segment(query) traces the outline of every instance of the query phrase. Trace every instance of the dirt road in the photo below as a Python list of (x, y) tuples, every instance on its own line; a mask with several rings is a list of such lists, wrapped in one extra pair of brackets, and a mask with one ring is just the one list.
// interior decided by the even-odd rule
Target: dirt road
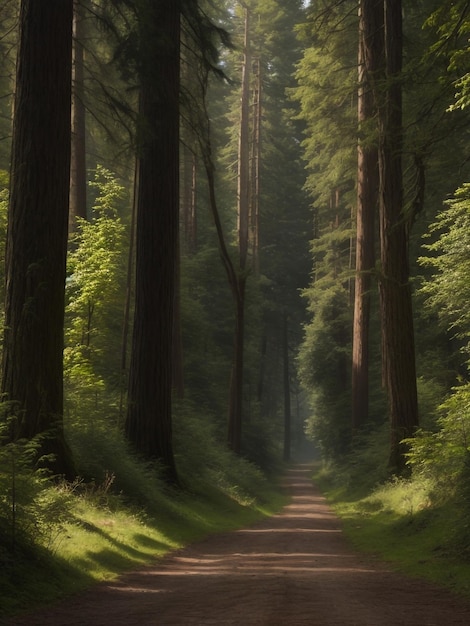
[(470, 604), (441, 589), (416, 581), (410, 581), (350, 549), (341, 533), (339, 523), (322, 497), (310, 483), (308, 467), (300, 467), (289, 471), (287, 485), (292, 494), (291, 503), (279, 514), (251, 528), (213, 537), (171, 555), (152, 566), (124, 576), (117, 582), (102, 584), (53, 608), (9, 621), (10, 626), (256, 626), (443, 626), (470, 625)]

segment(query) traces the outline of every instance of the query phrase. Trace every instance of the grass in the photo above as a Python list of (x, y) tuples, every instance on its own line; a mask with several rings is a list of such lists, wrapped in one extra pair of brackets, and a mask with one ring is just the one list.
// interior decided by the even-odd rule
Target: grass
[(344, 531), (354, 547), (388, 562), (392, 568), (411, 576), (427, 580), (449, 588), (470, 599), (470, 564), (467, 553), (459, 542), (458, 531), (461, 514), (455, 500), (443, 501), (439, 504), (433, 503), (429, 497), (432, 486), (421, 480), (396, 480), (378, 486), (368, 495), (361, 494), (357, 486), (354, 492), (337, 484), (325, 472), (317, 471), (315, 480), (343, 522)]
[(190, 405), (181, 405), (175, 412), (175, 453), (181, 488), (170, 488), (164, 483), (160, 467), (136, 455), (109, 417), (98, 413), (69, 421), (67, 429), (68, 440), (78, 469), (78, 478), (74, 484), (53, 484), (44, 472), (33, 468), (32, 459), (37, 448), (37, 440), (16, 442), (0, 448), (0, 617), (30, 610), (39, 605), (49, 604), (101, 581), (112, 580), (122, 573), (151, 563), (169, 552), (212, 534), (239, 529), (279, 510), (287, 500), (275, 481), (283, 467), (271, 465), (271, 479), (254, 464), (232, 453), (217, 439), (212, 417)]
[(67, 497), (67, 519), (59, 528), (53, 526), (42, 547), (19, 544), (12, 558), (3, 563), (0, 569), (0, 615), (10, 615), (42, 605), (52, 603), (65, 596), (82, 590), (97, 582), (116, 578), (119, 574), (156, 560), (167, 553), (211, 534), (240, 528), (279, 510), (285, 502), (285, 496), (271, 484), (256, 497), (246, 498), (237, 497), (235, 487), (230, 494), (213, 486), (206, 486), (204, 492), (170, 491), (162, 492), (155, 507), (139, 507), (125, 502), (122, 496), (105, 493), (77, 493)]

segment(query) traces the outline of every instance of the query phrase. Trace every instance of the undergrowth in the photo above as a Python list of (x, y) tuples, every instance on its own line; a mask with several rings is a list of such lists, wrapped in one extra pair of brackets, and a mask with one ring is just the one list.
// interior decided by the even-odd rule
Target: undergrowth
[(33, 608), (85, 588), (97, 581), (112, 579), (120, 573), (156, 559), (168, 552), (212, 533), (230, 530), (246, 525), (281, 508), (285, 498), (255, 465), (233, 455), (215, 440), (209, 421), (202, 416), (182, 414), (175, 430), (176, 450), (186, 450), (186, 455), (177, 454), (182, 488), (168, 488), (160, 478), (158, 466), (144, 462), (131, 452), (118, 429), (112, 429), (105, 419), (97, 417), (84, 424), (76, 421), (68, 427), (68, 436), (81, 476), (73, 483), (51, 482), (50, 477), (31, 467), (31, 442), (21, 442), (0, 448), (0, 617)]
[[(340, 463), (325, 463), (316, 470), (315, 479), (342, 520), (345, 532), (355, 547), (387, 561), (397, 570), (444, 585), (470, 598), (470, 485), (470, 455), (465, 444), (459, 447), (454, 429), (451, 437), (445, 437), (446, 422), (435, 434), (422, 431), (410, 445), (409, 462), (409, 477), (388, 477), (383, 460), (386, 456), (386, 444), (381, 448), (358, 447), (353, 456)], [(375, 441), (380, 442), (380, 433), (374, 433)]]

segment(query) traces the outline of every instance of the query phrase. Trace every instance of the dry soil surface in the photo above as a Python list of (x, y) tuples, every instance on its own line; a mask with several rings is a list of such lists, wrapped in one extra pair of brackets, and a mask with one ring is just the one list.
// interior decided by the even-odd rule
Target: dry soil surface
[(392, 572), (384, 565), (353, 551), (342, 535), (339, 522), (309, 479), (309, 468), (302, 466), (291, 470), (287, 477), (287, 486), (293, 496), (290, 503), (277, 515), (250, 528), (209, 538), (172, 554), (150, 566), (123, 576), (117, 581), (97, 585), (87, 592), (76, 596), (53, 607), (11, 620), (10, 626), (199, 626), (207, 625), (268, 626), (443, 626), (470, 625), (470, 604), (442, 589)]

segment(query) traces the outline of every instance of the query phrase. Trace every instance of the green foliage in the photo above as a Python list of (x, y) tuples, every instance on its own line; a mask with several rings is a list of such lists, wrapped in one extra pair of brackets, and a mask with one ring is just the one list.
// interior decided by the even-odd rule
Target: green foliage
[(436, 497), (447, 499), (453, 495), (462, 481), (462, 477), (470, 447), (470, 384), (466, 384), (453, 390), (452, 394), (440, 407), (441, 415), (437, 423), (438, 428), (437, 432), (421, 430), (415, 438), (409, 441), (408, 463), (413, 469), (414, 474), (419, 475), (432, 480), (435, 486)]
[[(173, 420), (173, 444), (178, 471), (182, 485), (193, 493), (205, 494), (208, 490), (221, 493), (243, 505), (252, 505), (268, 485), (265, 475), (252, 463), (231, 453), (220, 436), (217, 422), (213, 415), (189, 400), (175, 401)], [(165, 489), (158, 464), (145, 462), (131, 450), (121, 430), (98, 408), (83, 415), (67, 421), (68, 438), (79, 473), (90, 492), (108, 483), (111, 494), (120, 494), (124, 501), (154, 514), (161, 510)]]
[(305, 327), (305, 335), (299, 354), (299, 371), (302, 385), (309, 396), (312, 414), (307, 420), (306, 433), (320, 445), (324, 456), (333, 457), (345, 454), (350, 437), (350, 360), (352, 315), (349, 290), (351, 275), (352, 207), (355, 201), (354, 185), (357, 157), (357, 113), (355, 104), (357, 87), (357, 15), (343, 3), (331, 8), (320, 17), (316, 7), (312, 7), (307, 21), (299, 29), (299, 39), (304, 46), (303, 53), (296, 70), (296, 87), (290, 90), (291, 97), (299, 106), (298, 118), (305, 126), (302, 148), (307, 172), (305, 188), (311, 199), (313, 207), (313, 239), (310, 246), (313, 262), (312, 284), (304, 291), (311, 319)]
[[(6, 190), (8, 189), (9, 183), (9, 176), (8, 172), (4, 170), (0, 170), (0, 189), (2, 193)], [(3, 197), (1, 201), (5, 201), (5, 197)]]
[(118, 365), (123, 305), (122, 297), (125, 261), (124, 226), (118, 215), (119, 208), (125, 198), (125, 190), (117, 181), (112, 173), (98, 165), (95, 175), (95, 180), (89, 185), (98, 191), (93, 208), (93, 217), (91, 221), (78, 219), (78, 231), (72, 243), (72, 248), (68, 256), (68, 268), (66, 318), (64, 362), (64, 376), (67, 389), (68, 408), (81, 405), (81, 414), (87, 413), (84, 404), (91, 410), (109, 382), (118, 379)]
[(220, 440), (213, 417), (206, 413), (201, 413), (194, 404), (186, 402), (179, 402), (175, 412), (175, 451), (179, 472), (188, 488), (194, 491), (200, 491), (208, 484), (240, 503), (246, 505), (252, 503), (267, 486), (266, 478), (256, 466), (247, 460), (231, 453)]
[(311, 20), (303, 24), (300, 30), (300, 39), (304, 45), (303, 55), (296, 69), (296, 87), (290, 91), (292, 98), (300, 103), (299, 117), (306, 125), (303, 145), (307, 171), (306, 188), (319, 209), (324, 215), (321, 220), (322, 226), (335, 220), (334, 210), (337, 206), (332, 206), (332, 194), (340, 194), (343, 212), (352, 199), (350, 193), (354, 187), (356, 160), (357, 113), (354, 104), (356, 99), (357, 81), (356, 57), (357, 15), (344, 4), (338, 4), (328, 10), (321, 19), (312, 12)]
[(103, 408), (99, 408), (76, 417), (68, 423), (68, 436), (79, 474), (90, 493), (97, 489), (103, 494), (103, 486), (106, 485), (111, 494), (121, 494), (126, 501), (140, 507), (152, 510), (158, 507), (163, 489), (163, 483), (160, 479), (160, 473), (157, 465), (144, 462), (131, 450), (121, 430), (109, 416), (103, 413)]
[[(437, 421), (439, 417), (439, 408), (448, 392), (448, 387), (437, 375), (428, 377), (418, 377), (417, 382), (418, 399), (420, 410), (420, 424), (423, 429), (431, 430), (435, 430)], [(428, 358), (432, 358), (427, 354)], [(437, 364), (436, 371), (438, 366)]]
[(3, 0), (1, 8), (2, 14), (0, 29), (0, 141), (0, 170), (8, 170), (11, 146), (11, 138), (12, 130), (11, 115), (13, 108), (14, 80), (15, 72), (16, 50), (17, 31), (16, 24), (18, 19), (19, 3), (15, 0)]
[(356, 548), (390, 562), (394, 568), (409, 574), (433, 581), (469, 595), (469, 565), (465, 547), (468, 543), (468, 537), (464, 534), (469, 514), (462, 512), (459, 502), (451, 498), (438, 502), (433, 498), (434, 488), (433, 480), (420, 475), (410, 479), (396, 478), (370, 486), (369, 468), (365, 467), (363, 472), (355, 475), (355, 482), (350, 482), (340, 468), (334, 465), (317, 472), (317, 479), (342, 520), (342, 526), (346, 534)]
[(430, 234), (436, 239), (423, 247), (431, 253), (425, 257), (421, 257), (420, 261), (423, 266), (432, 268), (433, 274), (431, 278), (425, 281), (421, 289), (422, 293), (427, 297), (427, 304), (438, 316), (446, 328), (453, 331), (454, 335), (464, 342), (465, 350), (468, 354), (470, 335), (470, 312), (468, 306), (470, 299), (470, 287), (468, 279), (470, 271), (470, 184), (466, 183), (457, 191), (454, 198), (446, 202), (446, 208), (439, 213), (430, 228)]
[(349, 305), (349, 293), (340, 285), (335, 285), (322, 289), (315, 285), (305, 293), (310, 300), (309, 307), (313, 315), (312, 320), (305, 330), (305, 338), (299, 353), (299, 373), (302, 384), (309, 395), (312, 413), (308, 419), (306, 429), (308, 434), (321, 448), (324, 454), (329, 457), (344, 454), (349, 440), (350, 426), (348, 418), (349, 413), (350, 373), (351, 311)]
[(426, 21), (426, 26), (431, 28), (435, 31), (437, 38), (430, 51), (437, 56), (445, 56), (448, 64), (447, 71), (454, 80), (455, 90), (455, 101), (449, 110), (463, 109), (468, 106), (470, 99), (470, 74), (467, 70), (470, 56), (470, 47), (468, 43), (468, 35), (470, 31), (470, 18), (468, 14), (468, 6), (466, 0), (459, 0), (455, 2), (446, 1), (439, 6)]
[[(428, 421), (428, 428), (420, 431), (414, 439), (407, 442), (409, 446), (408, 462), (413, 472), (413, 481), (426, 480), (429, 486), (429, 497), (431, 502), (445, 506), (453, 502), (459, 511), (455, 521), (455, 532), (449, 542), (453, 549), (468, 552), (470, 548), (470, 530), (467, 522), (470, 511), (470, 498), (468, 494), (470, 435), (470, 384), (463, 381), (459, 386), (452, 388), (444, 401), (434, 398), (438, 416), (437, 420)], [(465, 379), (468, 372), (470, 345), (470, 317), (468, 311), (468, 303), (470, 296), (468, 277), (470, 269), (470, 241), (469, 237), (470, 219), (470, 185), (465, 183), (445, 205), (429, 228), (428, 238), (432, 241), (424, 246), (428, 256), (420, 258), (420, 264), (432, 273), (423, 281), (420, 293), (425, 299), (425, 306), (440, 323), (443, 330), (451, 334), (453, 345), (460, 349), (461, 373)], [(441, 385), (438, 396), (444, 396), (445, 390)], [(432, 411), (431, 402), (428, 409)]]
[(387, 480), (390, 474), (388, 463), (390, 432), (388, 421), (384, 420), (381, 424), (368, 424), (363, 426), (360, 432), (355, 434), (348, 456), (342, 460), (343, 473), (347, 480), (348, 488), (358, 493), (368, 493)]
[(0, 564), (11, 567), (14, 560), (26, 550), (31, 550), (34, 546), (39, 545), (49, 548), (67, 520), (69, 500), (67, 490), (51, 483), (50, 476), (46, 470), (37, 468), (38, 452), (41, 446), (41, 438), (46, 435), (38, 436), (30, 440), (21, 440), (5, 443), (4, 439), (10, 423), (4, 421), (0, 426)]
[[(230, 293), (217, 250), (214, 246), (201, 245), (196, 253), (182, 258), (180, 293), (184, 356), (185, 395), (192, 401), (208, 410), (211, 414), (222, 412), (226, 402), (226, 388), (230, 373), (233, 321), (233, 306), (227, 304), (230, 300)], [(224, 416), (221, 426), (225, 435), (226, 421)]]
[[(273, 486), (253, 466), (231, 455), (222, 447), (206, 456), (206, 442), (202, 440), (201, 422), (189, 428), (186, 436), (179, 440), (190, 448), (187, 452), (192, 465), (184, 465), (183, 478), (189, 489), (176, 491), (163, 486), (156, 470), (129, 453), (117, 431), (103, 424), (88, 433), (80, 432), (74, 427), (71, 434), (73, 446), (78, 458), (96, 477), (95, 482), (79, 481), (67, 489), (62, 486), (55, 488), (67, 498), (68, 517), (59, 525), (52, 526), (47, 550), (29, 547), (28, 558), (9, 558), (9, 568), (3, 567), (6, 556), (0, 553), (0, 618), (9, 613), (16, 613), (57, 599), (65, 594), (72, 594), (99, 581), (113, 579), (121, 572), (151, 562), (167, 552), (215, 532), (228, 531), (250, 523), (278, 509), (285, 499), (273, 492)], [(204, 466), (209, 457), (209, 467)]]

